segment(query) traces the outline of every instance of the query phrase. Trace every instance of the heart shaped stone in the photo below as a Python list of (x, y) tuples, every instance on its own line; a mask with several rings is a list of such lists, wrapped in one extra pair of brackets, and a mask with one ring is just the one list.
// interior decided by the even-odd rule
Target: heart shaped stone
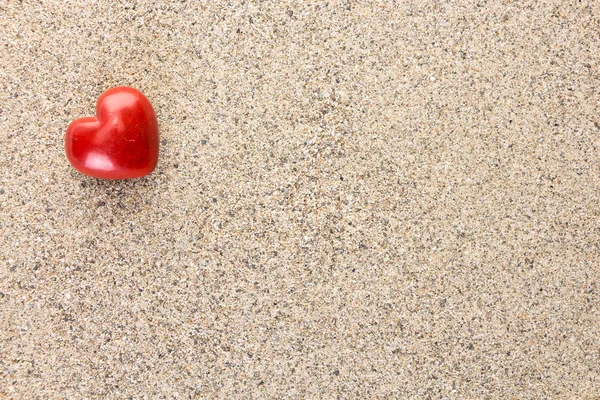
[(138, 90), (128, 87), (116, 87), (106, 91), (99, 97), (96, 107), (96, 117), (87, 117), (75, 120), (67, 128), (65, 139), (65, 147), (66, 155), (71, 165), (83, 174), (102, 179), (126, 179), (142, 177), (151, 173), (157, 165), (159, 150), (159, 135), (157, 118), (149, 100)]

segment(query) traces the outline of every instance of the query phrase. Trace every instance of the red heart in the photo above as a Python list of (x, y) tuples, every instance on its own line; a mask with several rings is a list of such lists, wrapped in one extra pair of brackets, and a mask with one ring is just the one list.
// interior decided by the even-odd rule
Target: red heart
[(98, 99), (96, 109), (96, 117), (88, 117), (75, 120), (68, 126), (65, 138), (65, 149), (68, 160), (78, 171), (93, 177), (107, 179), (125, 179), (142, 177), (152, 172), (158, 163), (159, 141), (158, 125), (155, 113), (148, 99), (138, 90), (128, 87), (115, 87), (103, 93)]

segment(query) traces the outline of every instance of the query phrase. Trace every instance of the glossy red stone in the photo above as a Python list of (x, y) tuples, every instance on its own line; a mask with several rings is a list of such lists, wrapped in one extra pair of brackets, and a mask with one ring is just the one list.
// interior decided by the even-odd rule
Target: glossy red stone
[(105, 92), (99, 97), (96, 107), (96, 117), (87, 117), (75, 120), (67, 128), (65, 139), (65, 149), (68, 160), (77, 170), (86, 175), (104, 179), (126, 179), (142, 177), (151, 173), (157, 165), (159, 150), (159, 136), (157, 118), (149, 100), (138, 90), (128, 87), (115, 87)]

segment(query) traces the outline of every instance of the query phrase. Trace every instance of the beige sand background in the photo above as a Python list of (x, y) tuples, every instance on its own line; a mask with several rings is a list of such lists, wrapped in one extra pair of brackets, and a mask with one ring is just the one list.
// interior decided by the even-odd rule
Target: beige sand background
[[(64, 1), (4, 0), (0, 6), (0, 396), (12, 399), (93, 398), (236, 398), (597, 399), (600, 392), (600, 3), (596, 1), (320, 1), (316, 2)], [(71, 120), (94, 113), (95, 100), (106, 88), (126, 84), (142, 90), (156, 107), (162, 138), (160, 164), (153, 175), (134, 181), (102, 181), (82, 176), (69, 166), (63, 153), (63, 133)]]

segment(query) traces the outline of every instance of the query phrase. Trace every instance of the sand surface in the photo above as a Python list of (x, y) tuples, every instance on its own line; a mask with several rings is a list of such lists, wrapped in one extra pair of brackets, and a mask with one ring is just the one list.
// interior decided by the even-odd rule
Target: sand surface
[[(597, 399), (600, 395), (600, 1), (327, 1), (281, 2), (219, 1), (2, 1), (0, 9), (0, 399), (238, 398)], [(102, 181), (81, 175), (68, 165), (63, 152), (63, 134), (71, 120), (94, 113), (96, 98), (109, 87), (128, 84), (144, 92), (155, 107), (162, 133), (159, 168), (151, 176), (131, 181)]]

